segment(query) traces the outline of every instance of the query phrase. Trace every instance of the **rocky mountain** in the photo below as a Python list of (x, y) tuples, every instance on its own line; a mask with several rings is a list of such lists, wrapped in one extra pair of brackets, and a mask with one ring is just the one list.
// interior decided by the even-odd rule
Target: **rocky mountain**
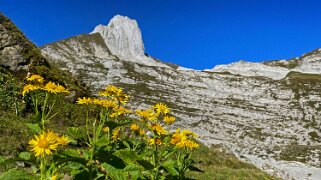
[(6, 68), (12, 71), (17, 71), (22, 70), (27, 71), (29, 65), (41, 65), (45, 63), (45, 61), (40, 52), (38, 48), (24, 36), (20, 30), (16, 28), (16, 26), (6, 17), (0, 12), (0, 62), (1, 66)]
[(115, 84), (125, 89), (132, 97), (132, 107), (143, 108), (157, 102), (163, 102), (168, 104), (178, 118), (177, 125), (197, 131), (201, 136), (201, 140), (208, 145), (215, 144), (220, 144), (226, 147), (237, 156), (254, 164), (260, 168), (284, 178), (307, 179), (318, 179), (321, 175), (321, 130), (320, 126), (321, 122), (321, 49), (316, 50), (301, 57), (288, 60), (271, 61), (260, 63), (253, 63), (242, 61), (227, 65), (222, 65), (202, 71), (188, 69), (175, 65), (164, 63), (147, 55), (144, 51), (142, 36), (136, 21), (122, 16), (116, 15), (107, 26), (98, 25), (91, 34), (84, 34), (47, 45), (41, 48), (42, 54), (50, 61), (58, 65), (61, 69), (70, 71), (73, 75), (88, 85), (93, 92), (102, 88), (108, 84)]

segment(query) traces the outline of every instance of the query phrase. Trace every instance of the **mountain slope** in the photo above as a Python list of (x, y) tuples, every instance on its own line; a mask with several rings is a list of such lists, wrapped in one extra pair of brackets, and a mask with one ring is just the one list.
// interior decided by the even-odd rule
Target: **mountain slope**
[[(111, 20), (113, 26), (98, 26), (92, 34), (85, 34), (47, 45), (42, 48), (42, 54), (52, 62), (69, 71), (77, 77), (81, 79), (93, 90), (101, 89), (107, 84), (114, 84), (124, 88), (133, 97), (131, 106), (139, 108), (145, 107), (156, 102), (166, 102), (178, 118), (179, 125), (193, 130), (202, 135), (201, 139), (207, 144), (220, 144), (226, 147), (240, 158), (244, 159), (269, 172), (285, 178), (293, 177), (297, 179), (321, 177), (320, 161), (321, 155), (320, 139), (321, 133), (320, 128), (321, 118), (320, 110), (321, 94), (320, 90), (321, 82), (321, 71), (316, 67), (320, 62), (321, 53), (317, 51), (289, 61), (276, 61), (254, 64), (243, 62), (233, 65), (227, 65), (204, 71), (189, 70), (178, 66), (169, 66), (146, 55), (138, 56), (131, 50), (132, 46), (123, 46), (124, 43), (135, 44), (138, 39), (123, 33), (114, 34), (111, 43), (108, 34), (119, 32), (112, 27), (127, 28), (132, 30), (129, 34), (138, 33), (134, 37), (141, 37), (137, 24), (126, 17), (117, 16)], [(118, 52), (129, 52), (124, 55)], [(111, 49), (118, 49), (122, 51), (115, 51)], [(144, 46), (139, 42), (139, 47)], [(115, 43), (116, 38), (119, 42)]]

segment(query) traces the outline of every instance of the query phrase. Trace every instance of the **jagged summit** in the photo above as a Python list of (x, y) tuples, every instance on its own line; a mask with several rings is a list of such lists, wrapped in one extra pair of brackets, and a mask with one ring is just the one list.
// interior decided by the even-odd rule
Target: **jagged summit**
[(104, 39), (107, 45), (112, 53), (119, 56), (123, 58), (136, 57), (140, 58), (145, 56), (144, 53), (144, 47), (141, 32), (136, 21), (131, 19), (126, 16), (116, 15), (110, 21), (107, 26), (101, 25), (96, 26), (92, 33), (100, 33)]
[(112, 54), (117, 56), (123, 60), (136, 62), (153, 66), (161, 66), (165, 67), (166, 65), (159, 63), (155, 61), (151, 58), (146, 56), (145, 53), (143, 41), (141, 31), (136, 20), (131, 19), (127, 16), (115, 15), (110, 21), (107, 26), (101, 25), (96, 26), (91, 33), (99, 33), (103, 38), (107, 46), (110, 50)]

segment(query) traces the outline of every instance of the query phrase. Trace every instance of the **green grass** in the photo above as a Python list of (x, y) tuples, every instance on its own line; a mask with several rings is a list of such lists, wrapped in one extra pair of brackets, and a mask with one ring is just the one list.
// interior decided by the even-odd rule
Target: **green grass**
[(228, 153), (219, 146), (214, 146), (210, 148), (203, 146), (193, 154), (195, 160), (200, 162), (195, 165), (199, 168), (204, 171), (203, 173), (197, 172), (188, 172), (187, 177), (194, 179), (201, 179), (205, 180), (209, 179), (214, 180), (253, 180), (276, 179), (255, 167), (255, 166), (245, 162), (240, 161), (233, 155)]

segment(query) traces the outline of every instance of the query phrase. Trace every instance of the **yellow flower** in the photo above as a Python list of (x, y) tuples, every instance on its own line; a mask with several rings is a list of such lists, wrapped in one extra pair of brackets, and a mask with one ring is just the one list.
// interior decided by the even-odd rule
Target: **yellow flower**
[(92, 103), (92, 100), (89, 98), (84, 97), (82, 98), (78, 98), (77, 101), (78, 104), (83, 104), (87, 105)]
[(145, 131), (142, 129), (140, 129), (139, 134), (140, 136), (144, 136), (145, 135)]
[(196, 138), (199, 136), (195, 133), (189, 130), (184, 130), (183, 129), (182, 134), (184, 134), (184, 135), (189, 137), (190, 136)]
[(110, 130), (108, 126), (107, 126), (102, 129), (104, 133), (108, 133), (109, 131)]
[(56, 83), (50, 81), (50, 82), (47, 83), (43, 89), (48, 92), (51, 93), (55, 93), (53, 94), (60, 93), (69, 93), (69, 91), (64, 87), (58, 84), (54, 84)]
[(105, 107), (106, 108), (113, 108), (117, 106), (117, 105), (114, 101), (106, 99), (93, 99), (89, 102), (92, 104), (93, 104)]
[(170, 125), (171, 124), (175, 122), (176, 118), (173, 116), (166, 116), (165, 115), (164, 120), (165, 123)]
[(110, 117), (115, 118), (120, 116), (125, 115), (132, 113), (132, 111), (125, 108), (121, 106), (120, 107), (116, 107), (113, 109), (114, 111), (110, 116)]
[(30, 85), (32, 84), (28, 84), (24, 86), (23, 89), (22, 95), (25, 96), (25, 94), (30, 93), (28, 92), (34, 91), (42, 88), (40, 86)]
[(52, 176), (50, 180), (57, 180), (57, 175), (53, 175), (55, 176)]
[(156, 134), (161, 135), (166, 135), (167, 133), (167, 132), (161, 125), (157, 123), (158, 124), (154, 124), (150, 126), (151, 128)]
[(119, 139), (120, 135), (120, 129), (121, 128), (117, 127), (113, 130), (112, 135), (111, 139), (112, 137), (112, 142), (113, 142)]
[(118, 88), (117, 87), (112, 85), (107, 85), (109, 86), (106, 86), (105, 90), (104, 90), (98, 94), (100, 95), (98, 96), (103, 96), (108, 97), (117, 96), (122, 93), (122, 89)]
[(143, 118), (151, 121), (155, 121), (157, 117), (157, 116), (154, 112), (154, 111), (150, 109), (145, 109), (147, 110), (138, 110), (136, 111), (136, 115), (137, 115)]
[(170, 143), (174, 145), (175, 145), (182, 141), (186, 140), (187, 137), (180, 133), (174, 133), (171, 138)]
[(139, 130), (139, 126), (136, 124), (131, 124), (130, 128), (131, 128), (132, 131), (138, 131)]
[(37, 136), (36, 134), (35, 138), (29, 141), (29, 145), (30, 145), (32, 149), (30, 150), (32, 151), (36, 154), (34, 155), (38, 157), (43, 157), (46, 155), (51, 155), (53, 150), (54, 151), (55, 151), (59, 145), (54, 135), (51, 131), (46, 132), (44, 131), (43, 133)]
[(39, 83), (43, 83), (44, 79), (42, 76), (35, 74), (34, 75), (30, 75), (32, 76), (26, 78), (27, 81), (31, 81)]
[(164, 144), (161, 139), (157, 138), (156, 140), (151, 138), (148, 139), (148, 144), (150, 145), (154, 145), (156, 142), (156, 145), (160, 145)]
[(191, 149), (192, 150), (193, 150), (199, 147), (199, 146), (200, 145), (195, 142), (190, 140), (186, 140), (185, 144), (186, 146), (187, 147)]
[(161, 103), (157, 103), (159, 104), (154, 105), (154, 109), (156, 110), (157, 114), (164, 114), (165, 115), (169, 113), (170, 111), (170, 109), (166, 106), (168, 105)]
[(71, 140), (67, 137), (63, 135), (61, 136), (59, 138), (59, 136), (56, 138), (57, 142), (62, 145), (67, 145), (70, 141)]

